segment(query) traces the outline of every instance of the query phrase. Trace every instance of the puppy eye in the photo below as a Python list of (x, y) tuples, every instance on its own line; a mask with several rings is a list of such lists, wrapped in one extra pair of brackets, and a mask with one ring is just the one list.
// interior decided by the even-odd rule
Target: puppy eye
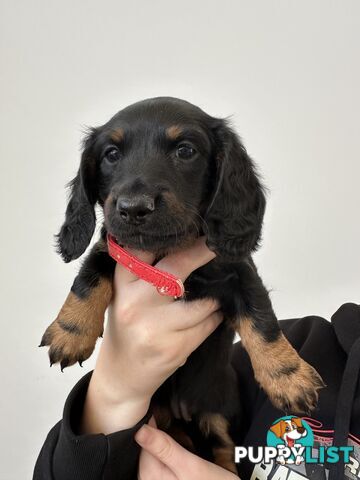
[(188, 159), (192, 158), (195, 155), (196, 151), (191, 145), (187, 144), (180, 144), (177, 148), (176, 152), (176, 156), (181, 159)]
[(120, 152), (118, 148), (114, 147), (110, 147), (105, 153), (104, 157), (110, 164), (114, 164), (115, 163), (119, 160), (120, 156)]

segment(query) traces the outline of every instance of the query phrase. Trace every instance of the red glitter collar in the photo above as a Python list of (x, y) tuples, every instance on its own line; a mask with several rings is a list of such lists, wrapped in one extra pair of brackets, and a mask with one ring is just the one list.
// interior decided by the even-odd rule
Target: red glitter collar
[(110, 256), (117, 262), (123, 265), (128, 270), (140, 278), (156, 287), (159, 293), (163, 295), (179, 298), (184, 295), (184, 286), (182, 281), (171, 274), (158, 269), (142, 261), (128, 252), (117, 244), (115, 238), (108, 234), (107, 237), (108, 251)]

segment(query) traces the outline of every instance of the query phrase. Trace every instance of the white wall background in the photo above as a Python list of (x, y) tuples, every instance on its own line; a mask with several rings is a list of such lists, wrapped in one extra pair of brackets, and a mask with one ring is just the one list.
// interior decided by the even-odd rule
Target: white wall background
[(359, 205), (360, 149), (359, 115), (360, 111), (360, 2), (356, 0), (270, 0), (139, 1), (1, 0), (0, 156), (1, 234), (1, 312), (0, 479), (6, 480), (31, 478), (34, 462), (47, 432), (60, 417), (64, 400), (75, 381), (93, 366), (93, 360), (86, 362), (84, 370), (74, 366), (62, 375), (56, 367), (49, 370), (46, 351), (36, 348), (44, 329), (56, 316), (79, 264), (64, 265), (53, 250), (53, 235), (62, 223), (65, 206), (65, 184), (77, 170), (82, 126), (102, 124), (115, 112), (130, 103), (149, 96), (166, 95), (179, 96), (198, 104), (213, 115), (225, 116), (232, 114), (235, 123), (271, 191), (266, 218), (263, 247), (256, 259), (267, 286), (272, 289), (272, 296), (279, 318), (318, 314), (329, 318), (340, 304), (347, 301), (359, 302), (360, 240)]

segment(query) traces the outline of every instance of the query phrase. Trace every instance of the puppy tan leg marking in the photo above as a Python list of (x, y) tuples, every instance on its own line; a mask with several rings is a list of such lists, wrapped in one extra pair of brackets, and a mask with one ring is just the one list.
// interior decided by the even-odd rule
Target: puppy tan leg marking
[(205, 437), (209, 437), (210, 435), (216, 437), (216, 444), (213, 448), (214, 463), (231, 472), (237, 474), (237, 470), (234, 459), (235, 446), (229, 434), (227, 421), (221, 414), (207, 413), (201, 416), (199, 424), (199, 427)]
[(92, 288), (90, 295), (84, 299), (79, 298), (72, 292), (70, 292), (55, 321), (48, 327), (43, 336), (40, 346), (50, 346), (49, 352), (50, 364), (60, 362), (61, 368), (62, 369), (79, 361), (80, 364), (90, 356), (93, 351), (97, 338), (102, 335), (105, 311), (109, 304), (112, 296), (112, 281), (102, 278), (96, 286)]
[(183, 447), (189, 451), (193, 453), (196, 453), (195, 448), (191, 439), (184, 431), (181, 427), (182, 426), (178, 425), (175, 424), (170, 426), (170, 427), (166, 432), (178, 443)]
[(239, 331), (242, 342), (250, 357), (256, 379), (264, 390), (275, 407), (281, 410), (293, 413), (309, 413), (316, 407), (318, 399), (318, 390), (325, 385), (316, 370), (301, 358), (282, 333), (276, 341), (266, 342), (259, 331), (254, 326), (254, 321), (250, 318), (240, 318)]
[(155, 421), (158, 428), (164, 431), (168, 431), (173, 420), (170, 409), (156, 405), (153, 405), (153, 406), (152, 410)]
[(172, 416), (171, 410), (164, 407), (154, 406), (153, 409), (153, 414), (157, 427), (167, 433), (178, 443), (191, 452), (195, 453), (195, 449), (193, 443), (191, 439), (184, 431), (178, 421), (174, 420)]

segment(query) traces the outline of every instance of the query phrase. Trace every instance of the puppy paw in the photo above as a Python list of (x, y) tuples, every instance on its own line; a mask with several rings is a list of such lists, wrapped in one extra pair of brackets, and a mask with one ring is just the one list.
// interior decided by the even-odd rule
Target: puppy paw
[(50, 365), (59, 362), (62, 370), (66, 367), (72, 365), (77, 362), (81, 365), (93, 352), (98, 337), (102, 336), (105, 311), (110, 301), (112, 292), (111, 282), (104, 280), (94, 287), (89, 295), (85, 298), (79, 298), (75, 293), (70, 292), (56, 320), (48, 327), (43, 336), (41, 341), (40, 346), (50, 346), (49, 351)]
[(276, 371), (268, 372), (268, 376), (267, 380), (263, 380), (263, 387), (275, 407), (285, 412), (295, 414), (305, 414), (310, 415), (317, 405), (319, 390), (325, 386), (324, 382), (316, 370), (301, 358), (297, 357), (290, 365), (281, 368)]
[(48, 353), (50, 361), (50, 366), (56, 363), (60, 363), (61, 370), (78, 362), (82, 367), (82, 362), (89, 358), (94, 349), (97, 338), (97, 336), (87, 334), (78, 330), (76, 326), (72, 324), (68, 324), (65, 320), (58, 318), (46, 329), (41, 341), (40, 346), (49, 346), (49, 351)]

